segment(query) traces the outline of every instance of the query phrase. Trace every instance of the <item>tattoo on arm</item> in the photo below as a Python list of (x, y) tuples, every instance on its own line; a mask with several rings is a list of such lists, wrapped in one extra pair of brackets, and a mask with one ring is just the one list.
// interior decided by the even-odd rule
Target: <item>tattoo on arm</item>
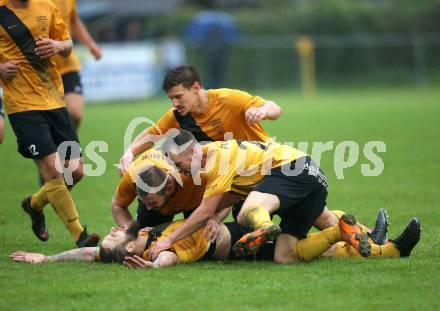
[(80, 248), (71, 250), (58, 254), (51, 256), (46, 256), (46, 261), (48, 262), (52, 262), (75, 261), (84, 261), (89, 262), (96, 261), (98, 257), (99, 248), (97, 247), (87, 247), (83, 248)]

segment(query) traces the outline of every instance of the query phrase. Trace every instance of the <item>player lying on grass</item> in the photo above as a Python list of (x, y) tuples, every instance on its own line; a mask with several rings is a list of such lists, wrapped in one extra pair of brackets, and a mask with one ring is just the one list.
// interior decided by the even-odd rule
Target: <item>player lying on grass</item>
[[(172, 266), (181, 263), (195, 262), (204, 259), (224, 260), (231, 259), (239, 259), (232, 253), (232, 247), (237, 240), (249, 230), (233, 222), (221, 224), (219, 236), (215, 242), (211, 242), (203, 231), (204, 226), (188, 237), (177, 242), (172, 248), (162, 251), (153, 262), (148, 254), (149, 249), (156, 243), (170, 235), (185, 222), (177, 221), (152, 228), (140, 229), (135, 221), (129, 228), (112, 228), (110, 234), (105, 237), (100, 247), (91, 247), (71, 250), (51, 256), (47, 256), (37, 253), (30, 253), (19, 251), (12, 253), (10, 257), (13, 261), (35, 263), (71, 261), (95, 261), (107, 263), (114, 262), (123, 263), (130, 268), (156, 268)], [(355, 249), (346, 242), (339, 241), (353, 241), (353, 235), (362, 234), (360, 229), (356, 224), (353, 216), (344, 213), (337, 225), (319, 232), (310, 234), (302, 241), (302, 246), (295, 249), (294, 254), (298, 261), (310, 261), (320, 256), (362, 258)], [(384, 246), (371, 244), (373, 258), (408, 257), (420, 238), (420, 225), (417, 219), (413, 218), (402, 233), (396, 239), (388, 241)], [(274, 260), (275, 245), (269, 242), (262, 245), (253, 259)]]
[[(137, 196), (143, 204), (138, 206), (136, 219), (141, 227), (153, 227), (173, 220), (175, 214), (183, 212), (186, 218), (199, 206), (203, 198), (207, 179), (205, 175), (201, 175), (200, 184), (196, 186), (189, 174), (179, 174), (169, 162), (167, 157), (158, 149), (154, 148), (148, 150), (135, 160), (124, 173), (114, 194), (112, 201), (112, 211), (113, 217), (118, 226), (124, 226), (133, 220), (128, 208)], [(381, 245), (385, 243), (388, 223), (386, 213), (382, 208), (377, 216), (375, 228), (371, 232), (372, 242)], [(208, 222), (208, 226), (216, 226), (215, 221), (220, 222), (226, 217), (229, 211), (224, 209), (223, 214), (219, 214)], [(150, 186), (155, 189), (149, 193), (136, 186), (138, 182)], [(333, 216), (337, 221), (344, 212), (338, 211), (332, 211)], [(231, 205), (242, 200), (242, 196), (236, 196)], [(364, 233), (369, 230), (366, 226), (362, 226)]]

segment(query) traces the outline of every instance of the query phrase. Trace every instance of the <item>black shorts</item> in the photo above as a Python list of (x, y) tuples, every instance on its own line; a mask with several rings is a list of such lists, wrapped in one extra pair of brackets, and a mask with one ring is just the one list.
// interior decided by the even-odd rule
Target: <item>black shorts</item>
[[(309, 157), (302, 157), (282, 167), (273, 168), (269, 175), (264, 176), (253, 190), (276, 195), (280, 201), (280, 209), (275, 213), (280, 216), (281, 220), (280, 225), (283, 233), (290, 234), (298, 238), (305, 238), (316, 219), (322, 212), (326, 205), (327, 191), (327, 181), (325, 176), (316, 163)], [(288, 176), (284, 173), (284, 169), (294, 171), (294, 176)]]
[[(175, 215), (162, 215), (159, 211), (148, 209), (142, 201), (138, 199), (138, 203), (137, 214), (136, 219), (139, 224), (141, 228), (148, 227), (153, 227), (169, 222), (173, 221)], [(185, 218), (189, 217), (192, 212), (183, 212)]]
[(67, 160), (81, 157), (81, 150), (78, 137), (71, 119), (65, 107), (51, 110), (37, 110), (14, 113), (8, 116), (12, 127), (17, 139), (18, 151), (23, 157), (28, 158), (39, 159), (56, 152), (58, 148), (62, 143), (66, 142), (67, 149), (60, 148), (60, 157)]
[(81, 78), (79, 72), (69, 72), (62, 75), (62, 80), (64, 88), (64, 94), (71, 93), (83, 94), (83, 87), (81, 82)]

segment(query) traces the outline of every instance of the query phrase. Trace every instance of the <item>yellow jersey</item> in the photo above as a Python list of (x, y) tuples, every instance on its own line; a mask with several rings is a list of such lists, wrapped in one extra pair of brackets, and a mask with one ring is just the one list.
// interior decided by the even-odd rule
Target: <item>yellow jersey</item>
[[(173, 244), (172, 251), (177, 255), (179, 263), (195, 262), (203, 258), (209, 250), (210, 244), (209, 240), (203, 234), (205, 227), (205, 225), (189, 236)], [(165, 229), (161, 233), (150, 245), (146, 245), (145, 251), (143, 253), (142, 257), (146, 260), (150, 260), (148, 253), (152, 246), (154, 246), (156, 242), (165, 239), (171, 235), (175, 230), (184, 224), (184, 220), (180, 220), (166, 225)], [(147, 236), (149, 233), (141, 232), (138, 234)]]
[(1, 80), (4, 92), (4, 102), (6, 113), (11, 114), (18, 112), (34, 110), (49, 110), (64, 107), (63, 87), (60, 75), (54, 62), (48, 59), (42, 59), (35, 54), (35, 42), (37, 38), (44, 37), (59, 41), (70, 39), (70, 35), (56, 6), (50, 0), (31, 0), (28, 8), (15, 8), (10, 5), (8, 0), (0, 0), (0, 62), (5, 63), (13, 60), (18, 61), (18, 71), (15, 77), (10, 81)]
[(148, 132), (155, 135), (164, 134), (170, 129), (175, 128), (181, 128), (191, 131), (198, 141), (221, 141), (225, 140), (225, 133), (230, 132), (233, 134), (233, 139), (239, 139), (261, 141), (269, 141), (270, 138), (268, 134), (259, 123), (249, 124), (245, 118), (245, 111), (252, 107), (259, 107), (263, 105), (265, 100), (258, 96), (254, 96), (244, 91), (222, 88), (224, 89), (214, 89), (208, 90), (208, 110), (201, 115), (191, 115), (181, 116), (174, 107), (170, 109), (156, 122), (157, 128), (153, 126), (148, 129)]
[[(77, 17), (77, 7), (76, 0), (52, 0), (59, 10), (62, 16), (67, 28), (70, 33), (72, 33), (71, 28), (72, 23)], [(73, 49), (72, 52), (68, 57), (63, 57), (59, 55), (54, 56), (53, 58), (61, 75), (70, 72), (76, 72), (81, 70), (80, 62), (78, 56)]]
[(129, 206), (137, 196), (136, 191), (136, 177), (139, 172), (149, 166), (155, 166), (168, 172), (171, 172), (177, 180), (181, 179), (183, 186), (179, 185), (178, 184), (176, 193), (172, 196), (160, 212), (163, 215), (174, 215), (186, 211), (191, 211), (197, 208), (200, 204), (202, 200), (206, 184), (206, 179), (202, 177), (202, 181), (200, 185), (195, 185), (190, 176), (185, 175), (181, 175), (176, 171), (174, 167), (169, 164), (162, 152), (154, 148), (152, 148), (140, 155), (128, 168), (124, 173), (116, 190), (115, 195), (116, 201), (125, 206)]
[(244, 197), (248, 195), (259, 181), (274, 168), (287, 164), (307, 154), (292, 147), (271, 142), (267, 143), (250, 141), (229, 140), (231, 141), (220, 141), (207, 144), (203, 146), (203, 152), (206, 157), (206, 164), (204, 171), (201, 175), (205, 175), (206, 180), (205, 198), (228, 192), (240, 195)]

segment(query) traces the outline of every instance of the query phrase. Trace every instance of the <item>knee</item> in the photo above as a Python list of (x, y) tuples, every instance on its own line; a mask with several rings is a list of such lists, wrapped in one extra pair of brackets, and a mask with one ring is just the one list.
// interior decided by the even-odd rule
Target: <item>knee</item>
[(72, 172), (73, 183), (75, 184), (77, 183), (83, 178), (84, 174), (84, 170), (82, 162), (77, 166), (79, 167)]
[(45, 182), (51, 181), (53, 180), (62, 178), (63, 176), (62, 172), (60, 172), (53, 166), (46, 166), (41, 169), (41, 174)]
[(291, 252), (289, 253), (282, 254), (276, 253), (274, 255), (274, 262), (278, 264), (291, 264), (297, 261)]
[(70, 112), (70, 116), (74, 124), (76, 125), (80, 124), (80, 123), (82, 119), (82, 111), (75, 110), (71, 110)]
[(322, 230), (333, 226), (337, 224), (338, 223), (338, 219), (335, 214), (331, 212), (326, 208), (321, 214), (315, 221), (314, 225), (317, 229)]

